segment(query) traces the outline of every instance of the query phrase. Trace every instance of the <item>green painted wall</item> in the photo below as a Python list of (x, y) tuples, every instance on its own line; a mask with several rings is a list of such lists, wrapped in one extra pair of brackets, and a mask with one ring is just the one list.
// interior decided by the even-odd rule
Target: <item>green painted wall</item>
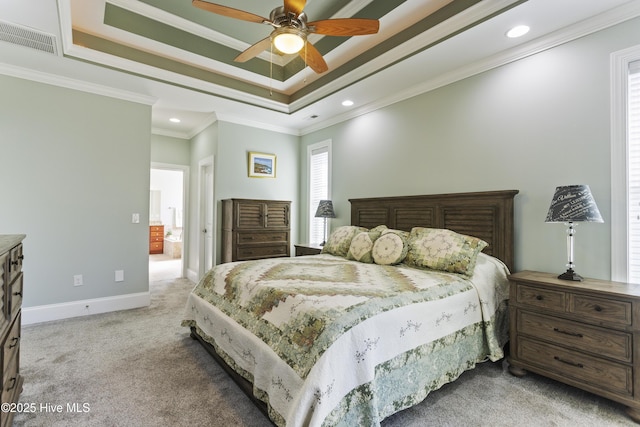
[[(0, 75), (0, 92), (3, 100), (0, 104), (0, 180), (3, 184), (0, 213), (0, 234), (26, 234), (24, 271), (25, 275), (24, 306), (29, 307), (148, 291), (148, 209), (151, 113), (150, 106)], [(73, 277), (77, 274), (83, 274), (84, 286), (73, 287)], [(115, 283), (114, 270), (124, 270), (125, 281)], [(132, 224), (132, 213), (140, 213), (140, 224)]]
[[(640, 42), (640, 20), (636, 19), (628, 22), (362, 116), (303, 137), (300, 158), (303, 166), (307, 145), (328, 139), (333, 143), (333, 179), (332, 192), (336, 210), (343, 213), (332, 223), (333, 227), (350, 222), (348, 198), (510, 189), (519, 189), (520, 193), (516, 198), (516, 270), (531, 269), (560, 273), (564, 271), (567, 258), (564, 225), (543, 223), (554, 191), (557, 185), (578, 184), (590, 185), (606, 224), (582, 224), (577, 227), (575, 260), (578, 271), (585, 276), (608, 279), (611, 273), (610, 248), (611, 229), (610, 214), (610, 54)], [(301, 170), (301, 180), (307, 180), (304, 166)], [(304, 218), (308, 213), (303, 209), (300, 217)], [(301, 200), (307, 199), (303, 188)]]

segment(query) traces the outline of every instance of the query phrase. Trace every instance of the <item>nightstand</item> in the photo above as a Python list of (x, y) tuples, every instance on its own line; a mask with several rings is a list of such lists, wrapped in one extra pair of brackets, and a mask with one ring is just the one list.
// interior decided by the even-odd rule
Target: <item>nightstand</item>
[(525, 271), (510, 276), (510, 342), (509, 371), (516, 376), (524, 376), (528, 370), (627, 405), (627, 413), (636, 423), (640, 421), (640, 285), (591, 279), (575, 282), (557, 279), (555, 274)]
[(312, 255), (320, 254), (322, 250), (322, 246), (318, 245), (308, 244), (295, 244), (295, 256)]

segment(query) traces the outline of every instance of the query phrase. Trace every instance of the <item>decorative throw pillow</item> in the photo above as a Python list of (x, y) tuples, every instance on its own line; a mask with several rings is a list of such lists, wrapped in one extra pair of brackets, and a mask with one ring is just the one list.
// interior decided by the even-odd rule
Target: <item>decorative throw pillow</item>
[(322, 250), (322, 253), (330, 254), (343, 257), (346, 257), (349, 250), (352, 239), (358, 232), (367, 231), (366, 228), (355, 226), (341, 226), (334, 230), (330, 235)]
[(355, 235), (352, 240), (347, 255), (347, 259), (355, 260), (361, 262), (370, 264), (374, 262), (372, 252), (374, 242), (380, 237), (382, 230), (377, 227), (367, 232), (360, 232)]
[(375, 263), (382, 265), (394, 265), (402, 262), (407, 254), (408, 249), (407, 240), (408, 233), (403, 231), (398, 230), (386, 229), (374, 243), (372, 251), (372, 256)]
[(482, 251), (489, 244), (478, 238), (457, 233), (451, 230), (416, 227), (411, 231), (408, 241), (409, 250), (404, 264), (420, 267), (425, 267), (437, 270), (463, 274), (470, 277), (473, 273), (478, 253)]

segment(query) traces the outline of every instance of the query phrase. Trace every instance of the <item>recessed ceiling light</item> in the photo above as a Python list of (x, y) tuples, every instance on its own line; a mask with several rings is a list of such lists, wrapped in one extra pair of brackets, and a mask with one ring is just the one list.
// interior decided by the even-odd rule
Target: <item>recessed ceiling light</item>
[(342, 102), (342, 105), (346, 107), (354, 105), (354, 102), (350, 100), (346, 100)]
[(518, 25), (509, 30), (506, 34), (507, 37), (511, 38), (515, 38), (520, 37), (528, 33), (530, 29), (531, 28), (525, 25)]
[(173, 117), (175, 118), (170, 118), (169, 120), (174, 123), (179, 123), (182, 121), (178, 118), (177, 118)]

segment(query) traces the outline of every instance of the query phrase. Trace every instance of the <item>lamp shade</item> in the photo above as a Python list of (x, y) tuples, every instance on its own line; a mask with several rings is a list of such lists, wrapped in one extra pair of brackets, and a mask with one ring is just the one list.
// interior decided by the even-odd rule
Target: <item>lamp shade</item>
[(588, 185), (570, 185), (568, 186), (558, 186), (555, 191), (545, 222), (561, 222), (565, 223), (570, 222), (604, 222)]
[(333, 207), (332, 200), (320, 200), (317, 210), (314, 217), (327, 218), (336, 218), (335, 213)]

